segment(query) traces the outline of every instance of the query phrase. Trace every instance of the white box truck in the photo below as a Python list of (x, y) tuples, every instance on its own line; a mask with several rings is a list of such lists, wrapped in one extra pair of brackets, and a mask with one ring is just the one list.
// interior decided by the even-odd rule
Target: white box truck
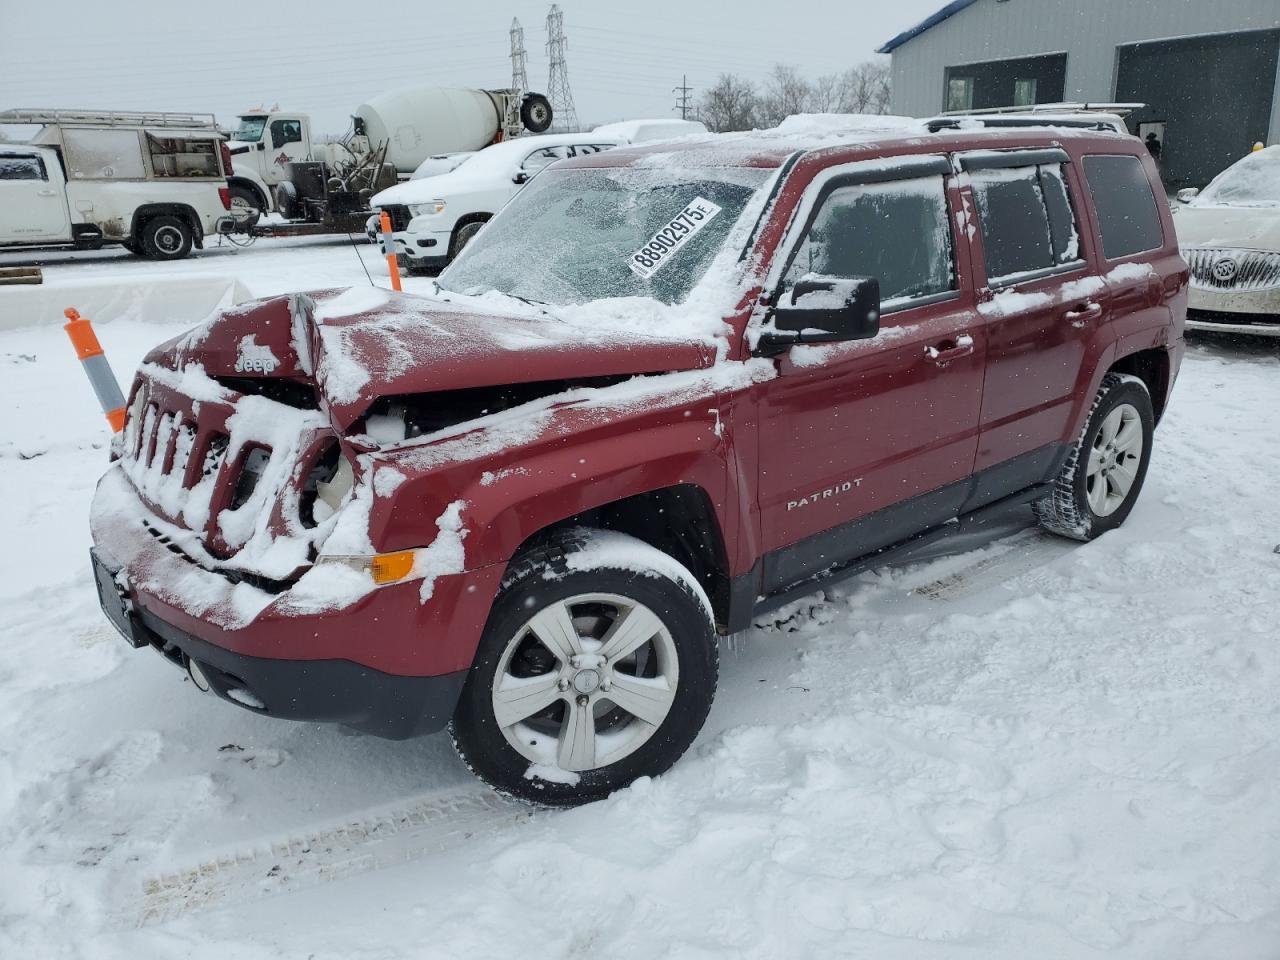
[(115, 242), (140, 255), (165, 260), (184, 258), (208, 236), (229, 225), (230, 193), (226, 178), (232, 163), (213, 115), (53, 110), (0, 110), (0, 125), (39, 126), (38, 134), (22, 142), (0, 141), (0, 249), (66, 245), (91, 250)]

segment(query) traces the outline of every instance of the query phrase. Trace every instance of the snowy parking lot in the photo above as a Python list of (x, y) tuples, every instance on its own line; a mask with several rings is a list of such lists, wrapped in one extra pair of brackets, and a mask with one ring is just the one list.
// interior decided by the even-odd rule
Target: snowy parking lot
[[(1275, 958), (1280, 940), (1280, 605), (1280, 481), (1280, 343), (1194, 339), (1157, 440), (1145, 491), (1125, 526), (1088, 545), (1056, 540), (1031, 527), (1029, 514), (802, 602), (724, 644), (720, 694), (698, 743), (669, 773), (568, 813), (537, 810), (500, 800), (471, 778), (444, 735), (392, 743), (333, 727), (268, 720), (205, 696), (154, 652), (129, 650), (100, 613), (88, 563), (90, 494), (106, 462), (107, 431), (65, 336), (55, 325), (0, 331), (0, 392), (7, 428), (0, 436), (0, 565), (0, 957), (632, 958), (983, 957)], [(364, 240), (261, 241), (251, 250), (211, 249), (190, 262), (157, 265), (110, 252), (41, 257), (51, 289), (75, 277), (139, 284), (167, 272), (237, 277), (252, 295), (386, 279), (384, 261)], [(101, 324), (99, 334), (122, 382), (147, 349), (183, 328), (125, 318)]]

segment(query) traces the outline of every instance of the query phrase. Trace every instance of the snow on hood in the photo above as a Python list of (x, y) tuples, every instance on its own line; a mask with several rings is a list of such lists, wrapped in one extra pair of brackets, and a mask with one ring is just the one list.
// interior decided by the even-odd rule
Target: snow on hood
[(1280, 251), (1280, 207), (1254, 207), (1195, 205), (1176, 205), (1174, 209), (1174, 223), (1180, 245), (1184, 247), (1206, 247), (1239, 248)]
[(501, 296), (428, 298), (364, 286), (303, 296), (270, 298), (222, 312), (195, 330), (158, 347), (145, 359), (153, 368), (181, 371), (197, 366), (211, 378), (283, 378), (316, 384), (336, 427), (346, 431), (378, 397), (507, 384), (704, 369), (715, 362), (718, 346), (707, 337), (653, 324), (650, 312), (661, 305), (636, 298), (604, 302), (547, 313)]

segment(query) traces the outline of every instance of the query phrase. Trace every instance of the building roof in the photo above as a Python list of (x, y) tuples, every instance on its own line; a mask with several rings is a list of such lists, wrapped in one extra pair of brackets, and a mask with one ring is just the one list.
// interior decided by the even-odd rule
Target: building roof
[(952, 0), (952, 1), (916, 25), (892, 38), (877, 49), (876, 53), (887, 54), (957, 13), (972, 5), (977, 0)]

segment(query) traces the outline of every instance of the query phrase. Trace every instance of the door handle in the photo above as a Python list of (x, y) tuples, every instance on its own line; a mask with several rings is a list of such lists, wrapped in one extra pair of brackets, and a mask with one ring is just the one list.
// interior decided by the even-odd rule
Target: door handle
[(1084, 327), (1088, 322), (1098, 319), (1102, 314), (1102, 308), (1100, 304), (1095, 302), (1089, 302), (1081, 306), (1067, 311), (1062, 316), (1075, 327)]
[(38, 196), (47, 197), (52, 197), (57, 195), (56, 191), (49, 189), (38, 190), (37, 194)]
[(973, 353), (974, 349), (974, 341), (971, 335), (961, 334), (953, 340), (948, 340), (934, 346), (926, 347), (925, 352), (927, 359), (939, 365), (944, 365), (952, 361)]

